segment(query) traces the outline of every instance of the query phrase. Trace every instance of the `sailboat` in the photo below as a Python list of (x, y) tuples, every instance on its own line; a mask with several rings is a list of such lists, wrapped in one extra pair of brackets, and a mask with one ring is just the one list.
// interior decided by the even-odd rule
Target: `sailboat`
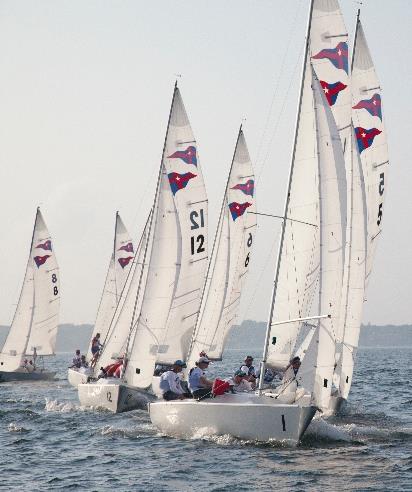
[(56, 343), (60, 303), (60, 277), (57, 262), (51, 237), (39, 208), (37, 208), (29, 256), (22, 288), (18, 303), (10, 329), (0, 354), (0, 381), (23, 380), (27, 381), (40, 380), (50, 380), (54, 378), (55, 372), (48, 370), (44, 367), (44, 357), (54, 355)]
[(112, 378), (78, 386), (79, 398), (82, 405), (103, 407), (115, 412), (120, 412), (144, 407), (154, 396), (151, 390), (156, 365), (172, 365), (175, 360), (186, 358), (200, 306), (201, 295), (207, 263), (207, 198), (196, 143), (177, 84), (174, 91), (151, 216), (146, 226), (147, 236), (141, 259), (137, 262), (142, 265), (134, 300), (134, 308), (129, 320), (129, 334), (124, 353), (123, 375), (117, 379)]
[[(336, 319), (336, 311), (312, 317), (323, 321), (316, 329), (314, 359), (303, 371), (306, 375), (307, 386), (293, 393), (289, 392), (281, 394), (262, 390), (262, 377), (259, 390), (256, 394), (247, 393), (227, 394), (209, 399), (156, 402), (150, 404), (149, 410), (152, 423), (166, 433), (174, 435), (191, 435), (203, 428), (212, 434), (227, 434), (246, 439), (268, 440), (272, 439), (285, 441), (296, 444), (309, 424), (320, 401), (327, 398), (328, 388), (318, 382), (325, 380), (326, 373), (319, 363), (322, 357), (327, 366), (333, 368), (333, 352), (328, 351), (328, 335), (331, 322)], [(331, 243), (341, 235), (341, 208), (335, 205), (339, 203), (340, 189), (340, 182), (338, 178), (338, 169), (344, 167), (344, 159), (337, 128), (319, 82), (314, 76), (312, 83), (315, 102), (315, 112), (318, 148), (317, 152), (319, 169), (317, 175), (319, 179), (320, 237), (320, 264), (322, 287), (320, 297), (319, 310), (330, 310), (334, 292), (330, 284), (340, 281), (337, 277), (341, 271), (342, 254), (338, 258), (331, 249)], [(276, 304), (276, 287), (272, 300), (264, 353), (264, 362), (261, 369), (261, 374), (265, 373), (267, 350), (273, 310)], [(292, 219), (288, 215), (286, 206), (285, 222)]]
[[(324, 404), (330, 398), (331, 384), (334, 362), (334, 346), (330, 336), (333, 325), (339, 320), (340, 294), (343, 273), (344, 227), (346, 208), (344, 201), (346, 194), (345, 161), (340, 135), (327, 98), (311, 64), (310, 56), (312, 13), (315, 20), (323, 18), (325, 2), (321, 2), (321, 9), (315, 10), (312, 2), (309, 14), (308, 30), (295, 136), (279, 251), (260, 374), (259, 389), (257, 393), (224, 394), (218, 397), (190, 400), (155, 402), (149, 405), (151, 422), (164, 432), (173, 435), (190, 435), (203, 429), (209, 434), (229, 434), (240, 438), (266, 441), (271, 439), (297, 444), (305, 431), (320, 404)], [(318, 320), (310, 348), (311, 357), (307, 357), (300, 376), (305, 376), (305, 385), (294, 391), (274, 392), (262, 389), (266, 367), (271, 365), (270, 342), (277, 344), (272, 331), (282, 325), (283, 331), (288, 331), (290, 326), (309, 320)], [(302, 286), (296, 304), (302, 303), (311, 304), (305, 298), (308, 276), (317, 260), (319, 282), (316, 315), (292, 319), (286, 305), (296, 295), (296, 286)], [(296, 242), (291, 226), (299, 232), (302, 228), (310, 233), (299, 237), (303, 242)], [(282, 276), (281, 269), (291, 269), (291, 262), (294, 267), (292, 282), (286, 274)], [(293, 282), (294, 288), (292, 297), (284, 294)], [(280, 312), (285, 317), (277, 322)], [(300, 249), (294, 253), (294, 247)]]
[(388, 165), (389, 165), (386, 134), (382, 117), (382, 101), (380, 85), (366, 40), (358, 11), (352, 57), (352, 75), (351, 79), (352, 95), (352, 168), (350, 184), (352, 192), (350, 206), (348, 210), (348, 252), (346, 262), (346, 273), (344, 287), (346, 298), (343, 308), (341, 321), (343, 334), (334, 377), (335, 388), (327, 413), (336, 413), (349, 395), (359, 339), (365, 293), (370, 277), (377, 245), (382, 229), (383, 208), (386, 186)]
[(256, 227), (255, 180), (253, 169), (242, 128), (240, 128), (238, 135), (224, 195), (204, 287), (200, 312), (188, 354), (186, 359), (188, 368), (194, 367), (200, 353), (205, 352), (210, 360), (221, 360), (227, 336), (231, 328), (235, 323), (239, 307), (242, 289), (245, 283), (250, 262)]
[[(134, 256), (134, 247), (133, 242), (118, 212), (116, 212), (114, 240), (113, 245), (113, 249), (99, 306), (88, 350), (90, 354), (91, 344), (94, 337), (99, 333), (101, 342), (104, 344), (110, 328), (112, 325), (112, 321), (121, 297), (125, 295), (124, 289), (131, 267), (135, 267)], [(78, 368), (68, 368), (68, 382), (76, 388), (78, 384), (86, 382), (88, 377), (93, 373), (91, 368)], [(91, 357), (88, 357), (89, 363), (91, 362)]]

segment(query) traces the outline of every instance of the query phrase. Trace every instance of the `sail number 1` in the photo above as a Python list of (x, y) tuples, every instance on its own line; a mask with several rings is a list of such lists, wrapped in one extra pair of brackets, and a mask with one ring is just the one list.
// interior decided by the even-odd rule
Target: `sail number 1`
[(199, 230), (198, 232), (191, 236), (191, 254), (193, 255), (199, 253), (205, 252), (204, 242), (205, 244), (205, 238), (204, 236), (199, 229), (203, 229), (205, 225), (204, 216), (204, 210), (200, 209), (199, 211), (191, 211), (189, 217), (191, 225), (190, 230)]

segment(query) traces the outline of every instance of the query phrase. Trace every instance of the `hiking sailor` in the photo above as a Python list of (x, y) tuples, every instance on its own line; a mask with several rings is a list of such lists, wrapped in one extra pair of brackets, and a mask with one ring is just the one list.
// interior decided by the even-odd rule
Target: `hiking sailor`
[(80, 349), (77, 349), (75, 353), (75, 355), (72, 360), (72, 368), (80, 368), (81, 366), (81, 360)]
[(208, 367), (210, 362), (208, 358), (203, 356), (196, 362), (196, 367), (192, 368), (189, 373), (189, 388), (194, 398), (201, 398), (211, 396), (211, 392), (213, 384), (213, 381), (209, 380), (205, 375), (205, 371)]
[(245, 359), (244, 360), (244, 364), (238, 369), (242, 372), (245, 372), (247, 376), (247, 380), (253, 383), (255, 383), (257, 377), (255, 369), (253, 365), (252, 366), (254, 358), (250, 355), (247, 355)]

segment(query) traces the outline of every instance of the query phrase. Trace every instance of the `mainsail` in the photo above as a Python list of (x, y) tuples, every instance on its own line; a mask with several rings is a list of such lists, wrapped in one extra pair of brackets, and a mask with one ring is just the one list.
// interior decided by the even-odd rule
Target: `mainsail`
[[(315, 70), (337, 126), (342, 149), (347, 149), (350, 135), (350, 98), (348, 74), (348, 58), (347, 33), (337, 0), (313, 0), (310, 5), (301, 90), (298, 106), (296, 130), (285, 210), (274, 289), (276, 300), (276, 307), (271, 309), (268, 329), (272, 343), (268, 349), (267, 363), (274, 367), (284, 369), (296, 349), (295, 345), (302, 323), (298, 322), (283, 325), (275, 323), (309, 316), (314, 304), (315, 297), (319, 286), (319, 230), (318, 157), (311, 63)], [(346, 210), (341, 218), (346, 228)], [(332, 336), (338, 337), (338, 322)]]
[(98, 333), (100, 333), (100, 340), (104, 343), (110, 327), (118, 304), (120, 299), (131, 267), (135, 256), (133, 242), (118, 212), (116, 211), (115, 230), (113, 246), (113, 250), (99, 307), (91, 339)]
[(129, 352), (129, 360), (126, 368), (125, 379), (134, 386), (146, 389), (151, 384), (155, 362), (169, 364), (175, 360), (186, 358), (200, 306), (201, 294), (207, 262), (207, 197), (200, 165), (196, 142), (185, 110), (179, 89), (175, 86), (161, 163), (153, 211), (153, 218), (149, 230), (150, 254), (146, 283), (132, 347)]
[(336, 383), (339, 389), (339, 396), (347, 398), (351, 386), (353, 370), (360, 330), (365, 289), (371, 273), (378, 238), (382, 230), (382, 218), (388, 166), (388, 156), (386, 134), (382, 119), (382, 106), (380, 85), (366, 41), (358, 12), (352, 61), (352, 81), (353, 103), (352, 116), (354, 129), (353, 138), (353, 176), (352, 187), (353, 191), (351, 213), (349, 217), (351, 229), (350, 251), (348, 261), (348, 269), (349, 273), (346, 287), (348, 295), (343, 318), (344, 334), (341, 354), (336, 373)]
[(53, 355), (55, 350), (60, 302), (60, 281), (59, 270), (51, 238), (39, 208), (38, 207), (35, 221), (29, 257), (23, 284), (15, 314), (7, 337), (0, 355), (0, 370), (13, 371), (19, 368), (22, 358), (26, 355)]
[(256, 226), (254, 176), (252, 165), (242, 129), (240, 129), (225, 191), (202, 299), (202, 304), (188, 359), (188, 368), (193, 366), (201, 351), (205, 351), (210, 359), (217, 360), (221, 359), (226, 338), (236, 319), (242, 290), (248, 271)]

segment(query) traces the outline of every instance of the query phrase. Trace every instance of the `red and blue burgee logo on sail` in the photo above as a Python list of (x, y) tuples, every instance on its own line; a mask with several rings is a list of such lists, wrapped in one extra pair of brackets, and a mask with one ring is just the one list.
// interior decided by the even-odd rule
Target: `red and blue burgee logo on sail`
[(174, 195), (180, 190), (186, 187), (189, 181), (197, 176), (197, 175), (194, 174), (190, 172), (184, 174), (180, 174), (175, 172), (172, 172), (168, 174), (169, 184), (170, 182), (171, 189)]
[(196, 148), (193, 146), (189, 146), (186, 150), (182, 151), (177, 151), (172, 154), (172, 155), (168, 156), (168, 158), (178, 158), (182, 159), (185, 163), (190, 164), (197, 166)]
[(243, 192), (244, 194), (249, 195), (253, 197), (254, 191), (254, 180), (251, 179), (246, 182), (247, 183), (242, 184), (238, 184), (231, 188), (232, 189), (239, 190)]
[(328, 84), (327, 82), (320, 80), (320, 83), (330, 106), (334, 105), (340, 92), (346, 88), (347, 86), (344, 84), (338, 81), (338, 82), (332, 84)]
[(252, 205), (253, 204), (248, 202), (242, 203), (233, 202), (229, 204), (229, 208), (233, 219), (234, 221), (245, 213), (246, 209)]
[(48, 240), (43, 243), (38, 244), (35, 248), (37, 249), (41, 249), (45, 250), (52, 251), (52, 247), (51, 240)]
[(125, 245), (121, 246), (118, 250), (119, 251), (125, 251), (130, 253), (134, 252), (133, 246), (132, 242), (130, 242)]
[(353, 109), (365, 109), (373, 116), (378, 116), (381, 121), (382, 121), (381, 101), (381, 96), (377, 93), (373, 95), (371, 99), (367, 99), (359, 101), (354, 107), (353, 105)]
[(133, 256), (128, 256), (130, 257), (120, 258), (119, 257), (118, 261), (120, 265), (122, 268), (123, 269), (126, 267), (133, 258)]
[(382, 133), (381, 131), (375, 128), (369, 129), (367, 130), (361, 127), (355, 127), (355, 134), (357, 139), (359, 151), (360, 153), (371, 146), (376, 136)]
[(33, 258), (38, 268), (46, 262), (49, 257), (51, 257), (51, 255), (46, 255), (42, 256), (36, 256)]
[(340, 42), (335, 48), (331, 49), (324, 49), (317, 54), (311, 57), (314, 59), (328, 59), (337, 69), (343, 69), (348, 75), (348, 46), (346, 42)]

